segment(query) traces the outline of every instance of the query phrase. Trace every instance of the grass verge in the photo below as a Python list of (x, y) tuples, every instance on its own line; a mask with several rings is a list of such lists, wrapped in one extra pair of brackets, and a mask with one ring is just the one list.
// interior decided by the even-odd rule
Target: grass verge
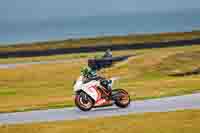
[(113, 133), (111, 132), (120, 133), (124, 132), (129, 133), (158, 133), (156, 132), (163, 133), (199, 133), (200, 127), (199, 125), (200, 121), (200, 110), (187, 110), (183, 111), (170, 112), (158, 113), (153, 113), (135, 114), (124, 116), (111, 117), (103, 118), (92, 119), (88, 119), (69, 121), (51, 122), (47, 122), (31, 124), (6, 125), (0, 125), (0, 133), (39, 133), (37, 132), (44, 133), (62, 133), (66, 132), (71, 133), (91, 133), (95, 132), (102, 133)]

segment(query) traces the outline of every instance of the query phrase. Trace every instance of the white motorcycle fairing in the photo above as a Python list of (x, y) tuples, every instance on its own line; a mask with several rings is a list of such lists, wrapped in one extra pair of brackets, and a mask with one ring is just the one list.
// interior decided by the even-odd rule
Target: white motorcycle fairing
[(83, 76), (80, 76), (78, 80), (76, 82), (74, 86), (74, 91), (76, 92), (80, 90), (84, 91), (86, 93), (95, 101), (99, 100), (100, 99), (100, 95), (101, 95), (97, 89), (97, 88), (100, 84), (100, 82), (98, 81), (93, 80), (87, 83), (83, 84)]
[[(74, 86), (74, 92), (80, 91), (81, 90), (85, 92), (87, 94), (96, 102), (101, 99), (101, 94), (97, 88), (99, 85), (100, 87), (100, 81), (93, 80), (87, 83), (83, 84), (83, 80), (84, 80), (83, 76), (80, 76), (76, 82)], [(119, 79), (119, 77), (114, 77), (110, 79), (112, 81), (111, 86), (111, 88), (115, 80)]]
[[(102, 79), (101, 81), (99, 77), (99, 80), (92, 80), (90, 81), (82, 76), (80, 76), (74, 83), (73, 89), (74, 87), (75, 96), (74, 98), (76, 106), (81, 110), (84, 111), (88, 111), (92, 109), (93, 108), (107, 106), (111, 106), (114, 104), (119, 107), (123, 108), (127, 107), (130, 103), (130, 97), (126, 91), (122, 89), (116, 89), (108, 91), (101, 83)], [(110, 80), (113, 82), (108, 81), (108, 87), (112, 87), (114, 80), (116, 80), (119, 78), (111, 78)]]

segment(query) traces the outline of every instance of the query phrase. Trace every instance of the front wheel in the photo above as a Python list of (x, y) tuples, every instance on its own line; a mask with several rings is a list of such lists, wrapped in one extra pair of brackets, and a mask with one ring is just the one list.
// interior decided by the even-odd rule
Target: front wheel
[(76, 94), (75, 99), (75, 104), (79, 109), (83, 111), (87, 111), (91, 110), (92, 106), (93, 108), (94, 103), (91, 97), (89, 96), (84, 92), (80, 92)]
[(124, 91), (126, 90), (120, 89), (116, 89), (118, 90), (113, 90), (114, 94), (113, 96), (115, 103), (118, 107), (124, 108), (128, 106), (130, 103), (130, 97), (128, 93), (129, 92)]

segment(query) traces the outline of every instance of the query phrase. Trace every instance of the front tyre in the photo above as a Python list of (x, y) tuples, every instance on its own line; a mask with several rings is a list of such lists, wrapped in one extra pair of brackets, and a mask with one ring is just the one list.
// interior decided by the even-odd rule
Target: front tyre
[(115, 98), (115, 104), (119, 107), (123, 108), (127, 107), (130, 103), (130, 97), (128, 93), (129, 92), (124, 91), (126, 90), (121, 89), (117, 89), (116, 91)]
[(78, 92), (75, 97), (75, 104), (79, 109), (83, 111), (87, 111), (91, 110), (92, 106), (93, 108), (94, 103), (91, 97), (89, 96), (84, 92)]

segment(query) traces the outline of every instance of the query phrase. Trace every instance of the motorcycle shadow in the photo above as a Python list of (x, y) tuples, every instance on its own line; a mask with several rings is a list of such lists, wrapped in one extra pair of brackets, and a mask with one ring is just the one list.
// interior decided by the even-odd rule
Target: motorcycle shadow
[(83, 113), (81, 112), (86, 113), (99, 112), (106, 111), (116, 111), (121, 110), (123, 109), (115, 106), (110, 106), (108, 107), (100, 107), (94, 108), (89, 111), (85, 112), (80, 110), (81, 109), (76, 108), (76, 112), (80, 112)]

